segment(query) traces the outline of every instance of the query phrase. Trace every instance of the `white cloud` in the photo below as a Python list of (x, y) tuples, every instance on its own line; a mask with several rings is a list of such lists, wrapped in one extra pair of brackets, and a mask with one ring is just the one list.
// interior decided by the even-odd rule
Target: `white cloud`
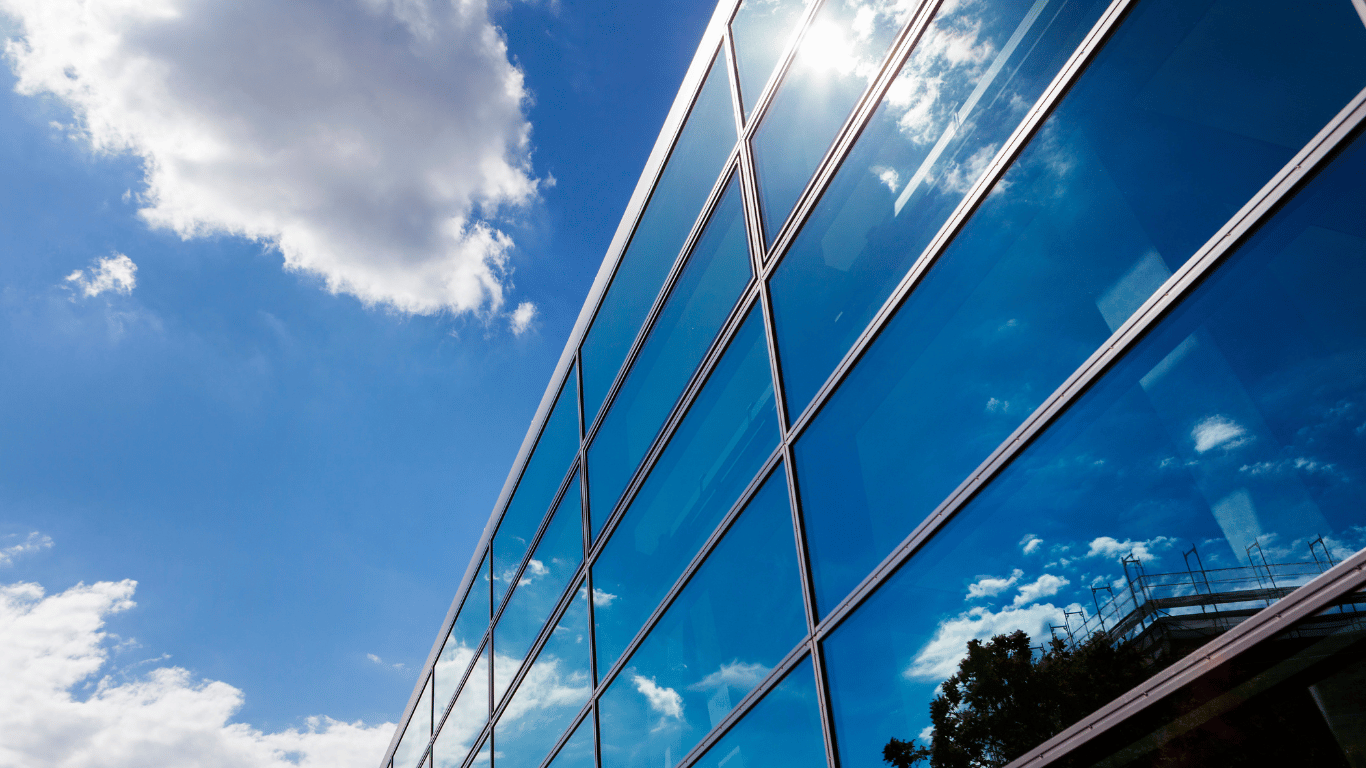
[(408, 313), (491, 312), (501, 307), (509, 279), (507, 219), (537, 197), (539, 183), (532, 175), (523, 73), (509, 60), (504, 37), (490, 19), (487, 0), (240, 0), (224, 3), (183, 0), (0, 0), (0, 12), (11, 17), (17, 34), (5, 46), (21, 94), (53, 96), (72, 110), (76, 124), (65, 128), (99, 152), (129, 152), (143, 161), (145, 187), (134, 195), (146, 223), (189, 238), (223, 233), (251, 238), (279, 250), (287, 268), (319, 277), (329, 290)]
[(1020, 544), (1023, 554), (1028, 555), (1038, 551), (1044, 541), (1031, 533), (1022, 540)]
[(1108, 536), (1102, 536), (1091, 541), (1086, 557), (1102, 557), (1108, 559), (1116, 559), (1132, 553), (1134, 557), (1141, 561), (1146, 562), (1156, 559), (1156, 551), (1170, 548), (1174, 544), (1174, 540), (1162, 535), (1146, 541), (1138, 541), (1128, 540), (1120, 541)]
[(137, 266), (127, 255), (116, 253), (110, 257), (97, 259), (89, 269), (89, 273), (79, 269), (66, 276), (64, 280), (86, 297), (90, 298), (106, 292), (130, 294), (135, 287)]
[[(25, 539), (19, 543), (0, 546), (0, 566), (12, 565), (15, 559), (24, 555), (53, 547), (53, 540), (47, 535), (35, 531), (29, 533)], [(10, 539), (18, 538), (16, 534), (0, 537), (0, 543)]]
[(698, 682), (688, 686), (689, 690), (700, 691), (715, 690), (723, 687), (735, 687), (746, 691), (753, 689), (772, 669), (759, 663), (746, 663), (735, 660), (729, 663), (724, 664)]
[(675, 690), (671, 688), (658, 686), (654, 679), (644, 677), (640, 675), (634, 675), (632, 681), (639, 692), (644, 695), (651, 709), (660, 714), (665, 718), (683, 719), (683, 701), (681, 695)]
[(1021, 569), (1014, 569), (1010, 577), (1004, 578), (983, 576), (969, 586), (965, 599), (967, 600), (998, 595), (1016, 584), (1023, 575)]
[(519, 304), (510, 316), (510, 322), (512, 330), (515, 335), (520, 335), (528, 330), (537, 313), (537, 308), (532, 302), (524, 301)]
[(1233, 448), (1248, 441), (1247, 430), (1241, 425), (1229, 418), (1221, 415), (1215, 415), (1203, 419), (1192, 428), (1191, 436), (1195, 443), (1195, 451), (1202, 454), (1219, 447)]
[(1013, 602), (1013, 607), (1019, 607), (1056, 594), (1064, 587), (1070, 584), (1069, 580), (1063, 577), (1045, 573), (1033, 582), (1021, 586)]
[(405, 664), (401, 662), (397, 663), (392, 663), (385, 662), (382, 658), (375, 654), (371, 653), (367, 653), (366, 656), (368, 660), (378, 665), (396, 670), (402, 670), (405, 668)]
[(917, 680), (942, 681), (955, 673), (959, 662), (966, 654), (966, 643), (973, 639), (985, 640), (999, 634), (1006, 634), (1021, 628), (1035, 640), (1047, 636), (1049, 624), (1064, 624), (1063, 610), (1051, 604), (1035, 604), (1025, 608), (1008, 607), (996, 613), (980, 606), (941, 622), (934, 635), (903, 672), (904, 678)]
[(594, 588), (593, 593), (593, 598), (594, 606), (601, 608), (609, 607), (614, 601), (618, 599), (618, 595)]
[[(30, 768), (139, 768), (150, 765), (193, 765), (220, 768), (370, 768), (387, 745), (395, 725), (339, 722), (325, 717), (307, 718), (304, 728), (268, 733), (230, 720), (243, 704), (243, 692), (227, 683), (194, 678), (185, 668), (159, 667), (130, 682), (118, 682), (110, 675), (95, 677), (107, 666), (109, 654), (103, 624), (109, 615), (133, 608), (134, 581), (79, 584), (51, 597), (36, 583), (0, 585), (0, 692), (0, 765)], [(93, 691), (79, 700), (71, 691), (84, 682), (93, 682)]]

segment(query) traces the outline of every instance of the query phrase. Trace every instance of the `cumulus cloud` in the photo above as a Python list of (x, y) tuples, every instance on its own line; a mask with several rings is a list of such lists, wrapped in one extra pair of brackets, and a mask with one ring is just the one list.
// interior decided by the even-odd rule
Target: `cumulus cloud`
[(958, 664), (966, 655), (966, 644), (971, 639), (985, 640), (997, 635), (1021, 629), (1036, 640), (1047, 635), (1049, 624), (1064, 624), (1063, 609), (1050, 604), (1035, 604), (1023, 608), (1008, 607), (996, 613), (984, 607), (977, 607), (941, 622), (931, 640), (923, 647), (902, 674), (906, 679), (936, 682), (946, 679), (957, 671)]
[(1116, 559), (1132, 553), (1134, 557), (1141, 561), (1146, 562), (1156, 559), (1156, 552), (1173, 546), (1174, 540), (1168, 537), (1160, 536), (1144, 541), (1125, 540), (1120, 541), (1108, 536), (1102, 536), (1091, 541), (1086, 557), (1102, 557), (1108, 559)]
[(665, 718), (683, 719), (683, 702), (681, 694), (672, 688), (659, 686), (653, 678), (646, 678), (640, 675), (634, 675), (632, 681), (636, 688), (646, 699), (651, 709)]
[(593, 602), (595, 607), (600, 608), (610, 607), (613, 602), (618, 599), (618, 595), (594, 588), (593, 593)]
[(128, 256), (116, 252), (113, 256), (96, 260), (88, 270), (75, 270), (64, 278), (66, 283), (85, 297), (90, 298), (106, 292), (130, 294), (135, 287), (137, 266)]
[(1023, 575), (1023, 571), (1019, 569), (1014, 569), (1010, 577), (1006, 578), (984, 576), (979, 578), (976, 582), (970, 584), (965, 598), (967, 600), (998, 595), (1016, 584)]
[(1063, 577), (1045, 573), (1033, 582), (1021, 586), (1013, 602), (1013, 607), (1019, 607), (1056, 594), (1064, 587), (1070, 584), (1069, 580)]
[(240, 0), (223, 4), (191, 0), (0, 0), (0, 12), (12, 19), (17, 34), (4, 45), (20, 94), (53, 96), (72, 110), (71, 134), (98, 152), (131, 153), (143, 161), (144, 185), (135, 196), (145, 222), (188, 238), (217, 234), (243, 236), (277, 249), (288, 269), (318, 277), (328, 289), (406, 313), (492, 312), (502, 306), (509, 279), (507, 221), (537, 197), (522, 71), (510, 62), (504, 38), (490, 18), (487, 0)]
[(1234, 448), (1248, 441), (1247, 429), (1230, 418), (1220, 415), (1204, 418), (1192, 428), (1191, 436), (1197, 453), (1205, 453), (1218, 447)]
[(752, 690), (770, 672), (771, 668), (758, 663), (744, 663), (737, 660), (722, 665), (715, 671), (709, 674), (699, 681), (689, 686), (689, 690), (700, 691), (716, 690), (725, 687), (734, 687), (744, 690)]
[(47, 535), (35, 531), (29, 533), (23, 540), (12, 544), (6, 542), (18, 538), (16, 534), (0, 537), (0, 566), (12, 565), (15, 559), (24, 555), (53, 547), (53, 540)]
[(1028, 555), (1033, 553), (1039, 550), (1043, 543), (1042, 539), (1032, 534), (1028, 534), (1021, 540), (1020, 544), (1023, 554)]
[(515, 335), (520, 335), (528, 330), (537, 313), (536, 306), (531, 302), (525, 301), (520, 303), (510, 316), (510, 325)]
[(398, 670), (402, 670), (406, 667), (403, 662), (396, 663), (392, 663), (385, 662), (382, 658), (375, 654), (371, 653), (366, 654), (367, 659), (376, 664), (381, 666)]
[[(36, 583), (0, 585), (0, 695), (0, 765), (33, 768), (137, 768), (150, 765), (210, 765), (216, 768), (312, 768), (362, 766), (369, 768), (387, 745), (395, 725), (339, 722), (325, 717), (307, 718), (304, 728), (268, 733), (230, 720), (243, 704), (243, 692), (227, 683), (195, 678), (187, 669), (161, 666), (134, 680), (118, 683), (110, 674), (98, 675), (109, 664), (108, 634), (102, 630), (107, 616), (133, 608), (133, 580), (78, 585), (51, 597)], [(72, 690), (89, 681), (94, 690), (78, 700)]]

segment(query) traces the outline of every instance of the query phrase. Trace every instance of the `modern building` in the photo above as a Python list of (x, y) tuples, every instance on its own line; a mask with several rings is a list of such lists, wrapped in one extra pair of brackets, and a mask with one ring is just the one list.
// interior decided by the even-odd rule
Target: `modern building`
[(413, 694), (381, 768), (873, 768), (901, 765), (1366, 765), (1366, 596), (1366, 77), (1366, 0), (720, 0)]

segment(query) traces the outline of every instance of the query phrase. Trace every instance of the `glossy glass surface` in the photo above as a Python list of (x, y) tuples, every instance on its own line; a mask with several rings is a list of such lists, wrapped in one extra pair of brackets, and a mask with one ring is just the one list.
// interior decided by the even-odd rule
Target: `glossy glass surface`
[(806, 622), (784, 473), (780, 467), (765, 483), (599, 700), (602, 768), (672, 766), (733, 708), (806, 634)]
[(580, 587), (580, 595), (569, 605), (501, 715), (494, 729), (498, 764), (503, 768), (537, 768), (546, 757), (590, 697), (592, 690), (590, 668), (589, 633), (586, 589)]
[(556, 508), (549, 524), (499, 619), (494, 631), (494, 683), (495, 701), (500, 700), (577, 570), (583, 559), (582, 520), (579, 486), (576, 475)]
[(457, 768), (462, 765), (472, 746), (474, 739), (479, 736), (489, 716), (489, 653), (486, 647), (480, 654), (464, 686), (457, 697), (433, 745), (433, 761), (435, 768)]
[(580, 442), (575, 374), (572, 367), (566, 382), (553, 407), (493, 540), (493, 605), (500, 604), (527, 551), (529, 545), (571, 466)]
[(590, 712), (576, 728), (574, 733), (557, 754), (551, 764), (551, 768), (595, 768), (596, 764), (593, 732), (592, 717)]
[(432, 690), (431, 679), (428, 678), (410, 718), (409, 723), (394, 753), (394, 768), (411, 768), (416, 765), (425, 752), (431, 737), (432, 719)]
[(799, 414), (977, 180), (1108, 4), (1103, 0), (1068, 2), (1061, 0), (990, 0), (944, 4), (769, 280), (789, 415)]
[(648, 313), (737, 140), (730, 88), (723, 57), (717, 56), (627, 248), (582, 345), (585, 421), (591, 424)]
[(434, 667), (434, 699), (437, 711), (442, 711), (456, 694), (459, 685), (484, 636), (489, 624), (490, 591), (488, 561), (486, 556), (478, 570)]
[(751, 141), (753, 148), (767, 243), (770, 244), (861, 95), (874, 80), (893, 40), (916, 6), (910, 3), (871, 3), (858, 0), (835, 0), (825, 3), (802, 38), (794, 59)]
[(747, 119), (792, 36), (805, 9), (813, 0), (746, 0), (741, 3), (731, 24), (744, 115)]
[[(1056, 633), (1072, 648), (1094, 640), (1136, 655), (1143, 676), (1167, 665), (1366, 546), (1366, 305), (1361, 298), (1366, 289), (1366, 143), (1357, 142), (1177, 308), (883, 585), (826, 643), (827, 670), (842, 766), (880, 766), (882, 748), (891, 737), (926, 740), (936, 688), (959, 669), (969, 642), (1021, 630), (1036, 647)], [(1134, 678), (1070, 705), (1075, 719), (1136, 684)], [(1118, 660), (1094, 677), (1092, 689), (1122, 665)], [(1038, 709), (1055, 702), (1042, 695), (1031, 706)], [(1036, 742), (1052, 734), (1035, 728)]]
[(818, 604), (823, 612), (839, 601), (1117, 328), (1141, 302), (1195, 251), (1366, 83), (1366, 29), (1347, 4), (1314, 4), (1289, 14), (1276, 2), (1157, 0), (1138, 4), (992, 194), (898, 311), (795, 446)]
[(752, 309), (613, 533), (593, 567), (597, 658), (600, 675), (610, 668), (733, 505), (776, 446), (779, 437), (768, 354), (760, 312)]
[(750, 279), (752, 273), (738, 181), (733, 177), (693, 250), (592, 443), (588, 454), (590, 509), (595, 538), (635, 470)]
[(811, 662), (807, 659), (799, 664), (725, 735), (694, 764), (697, 768), (825, 768), (826, 764), (819, 704)]

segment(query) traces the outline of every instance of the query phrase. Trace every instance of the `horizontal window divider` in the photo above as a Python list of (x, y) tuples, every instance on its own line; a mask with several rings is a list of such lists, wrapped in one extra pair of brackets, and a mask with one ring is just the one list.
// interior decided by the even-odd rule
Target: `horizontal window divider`
[(1225, 663), (1236, 659), (1260, 643), (1270, 639), (1297, 621), (1311, 616), (1340, 598), (1366, 587), (1366, 550), (1362, 550), (1207, 643), (1203, 646), (1042, 744), (1008, 764), (1007, 768), (1017, 768), (1045, 766), (1065, 757), (1075, 750)]
[[(581, 464), (577, 457), (571, 464), (547, 509), (543, 514), (536, 530), (528, 544), (527, 551), (523, 556), (499, 605), (494, 606), (489, 627), (496, 625), (515, 590), (545, 532), (552, 521), (553, 513), (566, 494)], [(497, 579), (497, 574), (490, 568), (490, 581)], [(490, 556), (490, 565), (492, 565), (492, 556)]]
[(462, 674), (459, 684), (455, 687), (455, 692), (448, 703), (440, 711), (440, 720), (434, 726), (432, 730), (432, 740), (434, 740), (446, 721), (449, 717), (455, 702), (469, 680), (480, 657), (491, 641), (491, 631), (487, 631), (476, 648), (473, 657)]
[(545, 758), (541, 762), (538, 768), (547, 768), (554, 760), (567, 742), (573, 737), (580, 726), (591, 714), (594, 702), (591, 695), (589, 699), (574, 718), (571, 724), (557, 740)]
[[(731, 151), (703, 206), (689, 232), (650, 308), (592, 421), (586, 425), (584, 447), (592, 442), (630, 372), (670, 294), (686, 265), (687, 258), (698, 241), (724, 193), (731, 175), (737, 171), (738, 144)], [(577, 357), (582, 358), (581, 347)]]
[[(570, 586), (562, 593), (547, 619), (537, 634), (514, 676), (503, 693), (501, 701), (496, 701), (490, 716), (491, 724), (496, 721), (511, 700), (525, 676), (529, 673), (533, 661), (549, 638), (578, 593), (578, 588), (586, 586), (584, 575), (587, 566), (582, 562), (570, 581)], [(494, 655), (497, 651), (495, 643), (494, 652), (490, 657), (490, 669), (496, 681), (496, 674), (493, 670), (494, 664)]]
[[(796, 419), (791, 430), (795, 436), (801, 433), (877, 337), (883, 327), (951, 243), (976, 210), (1086, 67), (1135, 0), (1114, 0), (1109, 6), (998, 152), (993, 160), (901, 280), (827, 379)], [(768, 279), (781, 259), (772, 259), (763, 278)]]
[(862, 94), (836, 136), (774, 238), (773, 247), (766, 252), (765, 261), (772, 262), (787, 248), (870, 119), (875, 114), (885, 95), (933, 19), (943, 0), (923, 0), (890, 47), (876, 76)]
[(824, 639), (982, 488), (1078, 398), (1174, 306), (1288, 198), (1366, 121), (1366, 89), (1357, 94), (1342, 110), (1188, 260), (1169, 277), (1153, 295), (1010, 435), (891, 553), (851, 593), (829, 611), (817, 629), (817, 639)]
[(633, 654), (669, 608), (738, 517), (741, 512), (761, 487), (783, 457), (781, 444), (770, 455), (698, 551), (661, 601), (596, 686), (594, 697), (601, 696), (628, 662)]
[(1366, 24), (1366, 0), (1352, 0), (1353, 5), (1364, 24)]
[[(751, 280), (693, 374), (625, 488), (616, 501), (608, 518), (604, 522), (590, 554), (590, 561), (595, 560), (637, 493), (703, 387), (716, 364), (724, 354), (759, 294), (759, 283)], [(591, 467), (588, 480), (591, 485)]]
[[(805, 8), (787, 42), (787, 46), (784, 50), (763, 88), (740, 136), (740, 144), (747, 144), (757, 125), (761, 123), (778, 88), (783, 81), (795, 58), (796, 52), (809, 29), (812, 20), (828, 2), (837, 2), (841, 0), (814, 0)], [(737, 3), (735, 9), (729, 17), (731, 22), (738, 12), (740, 3)], [(726, 27), (729, 34), (730, 28), (729, 20)]]
[[(492, 733), (492, 721), (490, 720), (474, 739), (474, 744), (469, 753), (461, 764), (461, 768), (468, 768), (474, 764), (477, 760), (479, 753), (484, 746), (489, 743)], [(393, 768), (400, 768), (397, 765)], [(421, 768), (427, 768), (425, 765)]]

